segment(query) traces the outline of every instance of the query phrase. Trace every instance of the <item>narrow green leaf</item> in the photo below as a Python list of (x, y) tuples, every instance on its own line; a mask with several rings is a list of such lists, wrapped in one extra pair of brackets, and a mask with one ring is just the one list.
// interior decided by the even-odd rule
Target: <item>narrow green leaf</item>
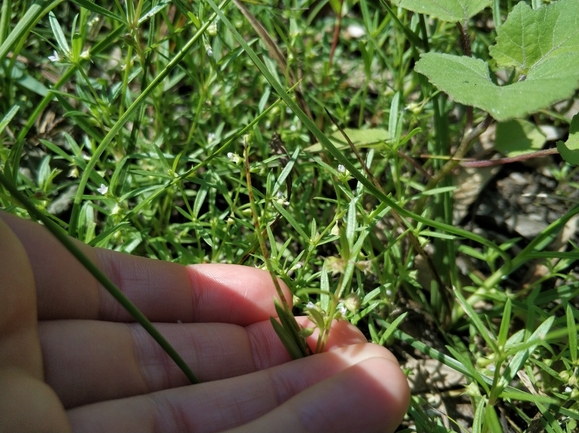
[(283, 169), (275, 183), (273, 190), (271, 194), (274, 196), (276, 195), (280, 188), (285, 182), (287, 178), (291, 172), (294, 166), (300, 151), (299, 147), (295, 149), (295, 150), (288, 162)]
[(301, 226), (295, 219), (282, 205), (278, 203), (275, 200), (271, 202), (281, 215), (288, 221), (292, 228), (296, 230), (300, 235), (305, 242), (309, 242), (310, 236), (305, 232)]
[(400, 92), (396, 92), (391, 101), (389, 119), (388, 125), (389, 137), (392, 141), (396, 140), (397, 132), (398, 128), (399, 112), (400, 96)]
[(326, 312), (330, 310), (331, 300), (329, 294), (331, 291), (328, 274), (327, 270), (326, 261), (324, 261), (321, 271), (320, 278), (320, 289), (322, 293), (320, 296), (320, 303), (322, 310)]
[(499, 420), (496, 412), (494, 406), (487, 404), (485, 408), (485, 413), (484, 417), (486, 422), (485, 423), (485, 427), (486, 431), (494, 433), (502, 433), (503, 431)]
[(480, 398), (478, 403), (477, 403), (475, 412), (472, 425), (472, 433), (483, 433), (483, 424), (485, 408), (487, 402), (486, 398)]
[[(286, 311), (280, 304), (277, 299), (274, 299), (274, 305), (281, 324), (280, 326), (284, 329), (284, 337), (280, 336), (284, 345), (294, 360), (308, 355), (308, 347), (304, 338), (300, 333), (301, 328), (297, 322), (291, 311)], [(287, 346), (283, 339), (291, 339), (293, 344)], [(298, 358), (296, 355), (294, 346), (298, 348), (299, 354)], [(292, 352), (287, 348), (291, 347)]]
[(9, 34), (0, 47), (0, 63), (2, 63), (7, 54), (11, 51), (13, 51), (14, 46), (23, 40), (27, 34), (37, 23), (42, 17), (57, 5), (64, 0), (59, 0), (51, 2), (47, 0), (38, 0), (29, 6), (23, 17), (18, 22)]
[(55, 38), (58, 46), (62, 53), (63, 53), (67, 56), (71, 56), (71, 51), (68, 42), (60, 25), (56, 17), (52, 11), (49, 14), (49, 21)]
[(16, 115), (20, 108), (21, 104), (17, 103), (6, 113), (0, 122), (0, 134), (3, 134), (2, 133), (6, 127), (14, 117)]
[(386, 0), (381, 0), (382, 4), (387, 11), (389, 15), (397, 26), (401, 29), (407, 38), (412, 44), (415, 48), (419, 48), (423, 47), (424, 43), (417, 34), (413, 32), (410, 28), (403, 24), (392, 9), (389, 4)]
[(380, 342), (379, 343), (380, 345), (384, 345), (387, 340), (393, 335), (394, 331), (396, 331), (401, 322), (405, 319), (409, 312), (405, 312), (394, 320), (387, 328), (380, 338)]
[(370, 333), (371, 341), (375, 343), (378, 343), (380, 339), (377, 332), (373, 321), (369, 321), (368, 326), (368, 328)]
[(526, 343), (532, 343), (532, 345), (526, 349), (518, 351), (502, 374), (502, 380), (504, 385), (508, 384), (515, 376), (527, 359), (540, 343), (544, 341), (546, 336), (556, 317), (551, 316), (541, 324), (529, 338)]
[(47, 87), (35, 78), (26, 73), (17, 80), (18, 84), (30, 90), (43, 97), (47, 95), (49, 91)]
[(510, 326), (511, 314), (512, 304), (510, 298), (508, 298), (505, 304), (501, 321), (498, 338), (498, 344), (500, 349), (503, 350), (505, 346), (507, 341), (508, 333)]
[(122, 16), (116, 14), (112, 12), (105, 8), (104, 8), (93, 2), (88, 0), (71, 0), (76, 4), (98, 15), (104, 16), (112, 19), (116, 21), (121, 23), (126, 24), (126, 23)]
[(172, 2), (169, 0), (161, 0), (159, 3), (154, 6), (149, 10), (142, 16), (140, 18), (138, 22), (139, 27), (141, 25), (147, 20), (158, 13), (170, 4)]
[(465, 375), (478, 383), (487, 394), (491, 391), (488, 385), (491, 381), (491, 379), (484, 376), (478, 372), (467, 355), (462, 354), (451, 346), (447, 344), (446, 348), (450, 353), (469, 373)]
[(290, 355), (291, 359), (297, 359), (304, 358), (300, 350), (292, 336), (288, 334), (284, 327), (274, 318), (270, 316), (270, 321), (276, 333), (282, 342), (282, 343)]
[(454, 290), (455, 297), (458, 302), (470, 318), (473, 324), (478, 331), (482, 337), (487, 343), (494, 353), (499, 353), (499, 349), (496, 344), (495, 337), (493, 336), (488, 328), (486, 328), (479, 316), (474, 310), (472, 306), (468, 303), (459, 290)]
[(510, 399), (514, 400), (534, 402), (534, 403), (541, 402), (547, 404), (553, 404), (557, 405), (561, 403), (556, 399), (552, 397), (541, 395), (536, 394), (532, 394), (518, 390), (514, 389), (515, 390), (506, 391), (501, 394), (501, 399)]
[(577, 360), (578, 359), (577, 352), (578, 338), (575, 326), (576, 322), (573, 311), (573, 307), (569, 304), (567, 304), (566, 311), (566, 315), (567, 327), (569, 335), (569, 347), (570, 357), (574, 365), (578, 367)]
[(451, 240), (455, 240), (458, 238), (455, 236), (440, 232), (436, 232), (431, 230), (423, 230), (419, 232), (419, 236), (422, 236), (434, 238)]
[(325, 321), (324, 317), (320, 311), (316, 308), (312, 308), (307, 308), (307, 312), (310, 319), (318, 328), (323, 328)]

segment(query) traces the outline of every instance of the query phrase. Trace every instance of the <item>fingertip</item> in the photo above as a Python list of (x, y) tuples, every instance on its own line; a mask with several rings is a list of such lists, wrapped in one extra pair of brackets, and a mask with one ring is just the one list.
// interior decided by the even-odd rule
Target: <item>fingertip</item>
[(298, 418), (305, 431), (311, 432), (320, 431), (343, 432), (393, 432), (401, 422), (409, 406), (410, 394), (407, 381), (397, 362), (389, 357), (378, 356), (364, 360), (311, 389), (313, 398), (315, 390), (317, 396), (298, 408)]
[[(356, 327), (347, 321), (345, 320), (333, 320), (330, 331), (323, 351), (329, 351), (338, 348), (363, 343), (367, 343), (367, 340), (363, 333)], [(313, 333), (307, 339), (308, 344), (312, 350), (315, 350), (319, 334), (319, 329), (315, 328)], [(299, 316), (295, 318), (302, 327), (314, 327), (315, 325), (305, 316)]]
[[(275, 285), (269, 273), (259, 269), (240, 265), (222, 264), (198, 264), (187, 266), (187, 270), (191, 284), (196, 321), (223, 321), (229, 323), (235, 323), (243, 326), (264, 320), (268, 320), (270, 316), (276, 316), (273, 299), (277, 296)], [(279, 286), (290, 306), (292, 297), (289, 288), (279, 279)]]

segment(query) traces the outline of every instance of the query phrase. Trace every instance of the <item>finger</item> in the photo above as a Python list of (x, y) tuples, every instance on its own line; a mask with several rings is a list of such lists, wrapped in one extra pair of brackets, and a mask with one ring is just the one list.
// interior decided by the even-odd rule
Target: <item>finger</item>
[(31, 268), (24, 249), (18, 239), (6, 224), (0, 218), (0, 348), (0, 368), (5, 369), (14, 367), (22, 369), (36, 379), (42, 379), (42, 361), (36, 325), (36, 300), (34, 290), (34, 282), (31, 276)]
[(0, 414), (0, 432), (66, 432), (71, 431), (65, 410), (52, 389), (44, 382), (36, 378), (19, 368), (1, 368), (0, 373)]
[(402, 420), (409, 404), (409, 394), (407, 382), (403, 374), (391, 360), (381, 357), (375, 357), (363, 361), (346, 369), (340, 373), (307, 389), (265, 415), (250, 423), (228, 431), (228, 433), (255, 433), (275, 431), (279, 433), (316, 433), (320, 432), (331, 433), (351, 433), (394, 432)]
[[(198, 265), (187, 267), (172, 263), (142, 258), (87, 246), (77, 242), (79, 247), (136, 305), (151, 321), (164, 322), (217, 321), (243, 325), (264, 320), (275, 313), (272, 301), (275, 294), (275, 289), (268, 273), (253, 268), (230, 265)], [(130, 315), (97, 282), (63, 246), (41, 225), (1, 212), (0, 216), (18, 236), (25, 248), (32, 266), (37, 289), (39, 319), (100, 319), (114, 321), (130, 321)], [(290, 303), (291, 297), (283, 282), (282, 287)]]
[[(83, 406), (69, 411), (69, 418), (74, 430), (87, 431), (177, 431), (213, 432), (240, 426), (257, 419), (287, 402), (304, 390), (333, 376), (366, 359), (375, 358), (384, 358), (390, 361), (382, 363), (379, 377), (370, 375), (366, 378), (359, 376), (367, 381), (379, 379), (381, 384), (394, 395), (400, 392), (402, 402), (408, 393), (406, 382), (394, 358), (385, 348), (371, 344), (359, 344), (338, 349), (251, 374), (223, 380), (162, 391), (147, 395)], [(323, 386), (318, 394), (324, 397), (330, 387), (347, 401), (353, 390), (340, 387), (351, 383), (340, 379), (337, 387)], [(381, 407), (383, 411), (389, 414), (388, 407)], [(373, 391), (367, 384), (363, 383), (364, 388)], [(306, 399), (313, 399), (312, 395), (308, 393)]]
[(38, 333), (36, 326), (36, 300), (31, 268), (25, 250), (15, 235), (0, 218), (0, 390), (0, 431), (57, 431), (64, 432), (70, 430), (64, 410), (53, 391), (43, 382), (42, 360)]
[[(39, 325), (44, 361), (45, 379), (55, 390), (65, 407), (69, 408), (95, 402), (132, 396), (189, 384), (188, 380), (181, 371), (158, 345), (139, 325), (97, 321), (47, 321)], [(203, 383), (241, 375), (264, 369), (287, 362), (290, 358), (268, 320), (253, 324), (245, 328), (236, 325), (219, 323), (205, 324), (155, 324)], [(359, 330), (345, 321), (334, 323), (328, 339), (328, 348), (337, 347), (365, 342), (365, 338)], [(315, 345), (313, 339), (310, 344)]]

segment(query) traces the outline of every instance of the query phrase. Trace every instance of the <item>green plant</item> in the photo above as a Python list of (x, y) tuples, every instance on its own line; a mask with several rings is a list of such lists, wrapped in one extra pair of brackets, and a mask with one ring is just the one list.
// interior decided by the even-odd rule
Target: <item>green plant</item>
[[(573, 0), (519, 2), (398, 0), (394, 2), (345, 1), (316, 2), (285, 0), (277, 7), (251, 2), (127, 2), (104, 6), (83, 0), (69, 2), (36, 2), (28, 9), (16, 2), (3, 2), (0, 21), (0, 169), (4, 174), (0, 202), (10, 213), (27, 214), (9, 188), (16, 188), (45, 216), (70, 235), (92, 245), (188, 264), (211, 261), (260, 265), (284, 280), (293, 291), (295, 311), (306, 313), (321, 331), (316, 350), (322, 350), (332, 319), (348, 320), (362, 328), (373, 342), (392, 346), (403, 362), (405, 354), (437, 362), (464, 376), (457, 389), (474, 416), (466, 419), (472, 431), (501, 431), (504, 420), (516, 431), (541, 427), (549, 431), (573, 431), (579, 419), (577, 400), (578, 238), (569, 236), (553, 251), (553, 242), (576, 222), (577, 154), (577, 119), (573, 107), (579, 82), (577, 3)], [(563, 202), (556, 217), (529, 240), (514, 232), (489, 241), (490, 232), (455, 221), (454, 175), (461, 167), (500, 164), (535, 157), (548, 138), (540, 127), (547, 125), (561, 131), (557, 146), (540, 152), (560, 153), (564, 160), (548, 162), (557, 184), (554, 195)], [(428, 413), (428, 397), (417, 391), (404, 427), (421, 431), (459, 430), (444, 412)], [(302, 338), (313, 330), (296, 328), (288, 306), (280, 306), (281, 333), (295, 358), (308, 353)], [(478, 152), (481, 136), (496, 126), (498, 134), (492, 144), (506, 158), (462, 161)], [(288, 151), (276, 151), (275, 133)], [(530, 28), (535, 40), (520, 39)]]

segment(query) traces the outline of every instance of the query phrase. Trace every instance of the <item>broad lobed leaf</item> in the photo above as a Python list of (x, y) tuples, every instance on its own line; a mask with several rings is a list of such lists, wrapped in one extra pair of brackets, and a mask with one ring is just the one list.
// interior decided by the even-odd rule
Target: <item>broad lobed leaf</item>
[(490, 55), (494, 58), (499, 66), (510, 67), (516, 67), (526, 74), (531, 72), (534, 67), (539, 67), (542, 63), (558, 61), (559, 57), (565, 56), (578, 57), (579, 45), (579, 2), (575, 0), (561, 0), (548, 6), (534, 10), (522, 1), (515, 6), (505, 22), (497, 31), (496, 45), (489, 47)]
[[(527, 73), (525, 79), (509, 85), (499, 86), (492, 81), (487, 62), (469, 57), (427, 52), (416, 65), (414, 70), (427, 76), (433, 84), (447, 93), (455, 100), (460, 103), (477, 107), (489, 112), (496, 120), (503, 121), (535, 112), (560, 100), (570, 97), (579, 84), (579, 9), (579, 2), (575, 0), (563, 0), (535, 11), (522, 3), (516, 7), (503, 26), (496, 46), (491, 47), (491, 53), (501, 66), (515, 66)], [(563, 25), (567, 29), (558, 29)]]
[(414, 12), (425, 14), (439, 19), (444, 21), (455, 22), (464, 22), (482, 10), (490, 4), (490, 0), (395, 0), (392, 2), (399, 6)]

